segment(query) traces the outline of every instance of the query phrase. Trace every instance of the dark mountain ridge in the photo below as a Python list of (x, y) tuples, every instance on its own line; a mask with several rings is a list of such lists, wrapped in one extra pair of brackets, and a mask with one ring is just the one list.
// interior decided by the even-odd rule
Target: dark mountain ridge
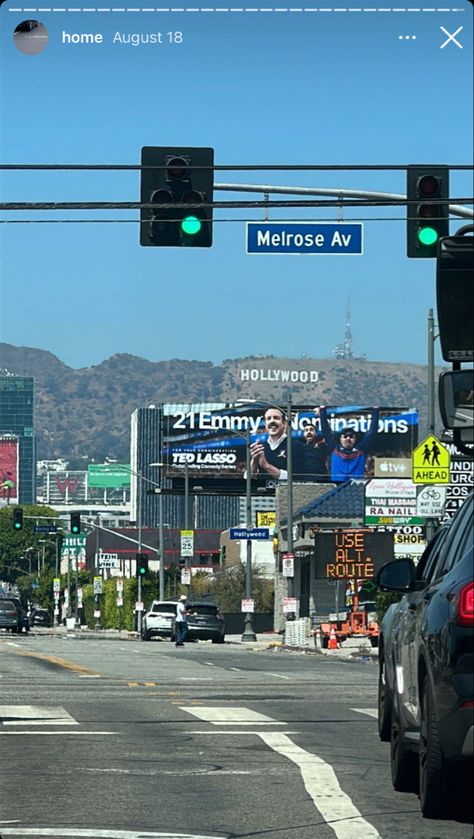
[[(349, 359), (282, 358), (255, 356), (224, 360), (219, 366), (207, 361), (175, 359), (155, 362), (126, 353), (116, 354), (97, 365), (73, 370), (48, 351), (0, 343), (0, 368), (12, 374), (34, 377), (36, 392), (37, 459), (65, 458), (72, 464), (90, 460), (102, 462), (107, 456), (127, 463), (130, 456), (130, 415), (137, 408), (169, 402), (230, 402), (244, 398), (285, 403), (290, 389), (294, 405), (338, 405), (355, 404), (414, 407), (420, 411), (420, 430), (424, 430), (426, 423), (427, 389), (427, 368), (421, 365)], [(284, 382), (282, 371), (290, 371), (296, 381)]]

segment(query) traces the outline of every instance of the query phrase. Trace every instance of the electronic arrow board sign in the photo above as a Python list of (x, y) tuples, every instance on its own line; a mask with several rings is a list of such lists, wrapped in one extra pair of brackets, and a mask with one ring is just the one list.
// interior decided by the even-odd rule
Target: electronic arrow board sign
[(393, 534), (389, 532), (378, 532), (368, 529), (347, 529), (330, 532), (317, 533), (315, 537), (316, 578), (332, 580), (354, 578), (363, 580), (374, 579), (378, 571), (387, 562), (394, 559), (394, 543)]

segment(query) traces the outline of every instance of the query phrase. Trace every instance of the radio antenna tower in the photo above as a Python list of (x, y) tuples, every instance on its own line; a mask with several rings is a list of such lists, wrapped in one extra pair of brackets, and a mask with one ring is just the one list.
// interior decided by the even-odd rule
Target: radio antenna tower
[(339, 359), (354, 359), (352, 337), (350, 314), (350, 295), (347, 296), (347, 307), (343, 342), (337, 345), (333, 351), (334, 356)]

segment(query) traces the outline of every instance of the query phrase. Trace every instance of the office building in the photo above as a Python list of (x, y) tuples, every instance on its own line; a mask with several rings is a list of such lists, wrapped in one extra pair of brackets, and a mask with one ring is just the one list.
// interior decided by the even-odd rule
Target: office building
[(30, 377), (15, 376), (3, 371), (0, 375), (0, 437), (12, 437), (18, 439), (18, 487), (17, 504), (34, 504), (36, 500), (36, 444), (34, 428), (34, 379)]

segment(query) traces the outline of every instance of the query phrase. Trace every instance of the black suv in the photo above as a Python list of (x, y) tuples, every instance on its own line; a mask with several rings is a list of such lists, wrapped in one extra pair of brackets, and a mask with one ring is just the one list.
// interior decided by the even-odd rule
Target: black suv
[(19, 596), (8, 593), (3, 593), (3, 590), (0, 597), (13, 603), (17, 611), (18, 617), (18, 626), (15, 632), (20, 633), (24, 632), (26, 633), (30, 630), (30, 625), (27, 611), (24, 607)]
[[(224, 618), (218, 607), (214, 604), (205, 601), (188, 603), (186, 607), (187, 611), (187, 621), (188, 627), (187, 640), (191, 641), (204, 640), (209, 640), (216, 644), (221, 644), (225, 642), (225, 623)], [(171, 633), (171, 640), (175, 641), (175, 621), (173, 621)]]
[(389, 730), (393, 786), (400, 791), (419, 791), (422, 812), (425, 817), (439, 818), (451, 814), (452, 791), (455, 783), (469, 795), (474, 759), (474, 603), (473, 552), (474, 536), (473, 519), (474, 497), (471, 493), (447, 529), (441, 528), (415, 568), (411, 559), (403, 558), (386, 564), (376, 576), (381, 590), (405, 592), (402, 600), (388, 611), (382, 624), (380, 655), (381, 677), (379, 681), (379, 733), (384, 740)]

